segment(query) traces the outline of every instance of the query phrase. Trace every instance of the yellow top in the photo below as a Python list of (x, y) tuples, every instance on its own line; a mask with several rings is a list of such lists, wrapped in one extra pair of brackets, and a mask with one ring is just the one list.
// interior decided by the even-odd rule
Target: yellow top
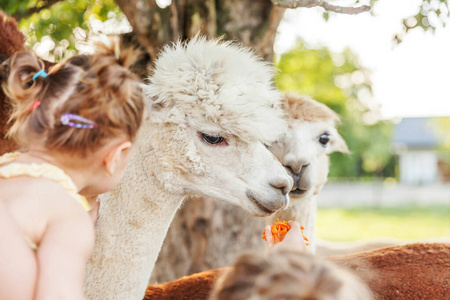
[[(68, 175), (61, 169), (51, 164), (45, 163), (39, 164), (33, 163), (29, 164), (21, 163), (11, 163), (21, 155), (18, 151), (13, 153), (7, 153), (0, 157), (0, 178), (8, 178), (20, 176), (26, 176), (38, 178), (42, 177), (48, 179), (52, 180), (58, 183), (74, 198), (80, 203), (87, 212), (91, 209), (89, 204), (86, 198), (78, 194), (76, 186)], [(5, 164), (8, 165), (1, 166)]]

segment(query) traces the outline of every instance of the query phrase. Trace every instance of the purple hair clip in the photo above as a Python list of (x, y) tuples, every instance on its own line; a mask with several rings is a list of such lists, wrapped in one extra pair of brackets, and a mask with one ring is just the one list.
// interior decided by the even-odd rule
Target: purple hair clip
[[(61, 122), (63, 125), (72, 127), (77, 128), (88, 129), (92, 129), (97, 127), (96, 123), (88, 119), (87, 119), (75, 114), (66, 113), (61, 116)], [(78, 121), (79, 122), (74, 122), (74, 121)]]

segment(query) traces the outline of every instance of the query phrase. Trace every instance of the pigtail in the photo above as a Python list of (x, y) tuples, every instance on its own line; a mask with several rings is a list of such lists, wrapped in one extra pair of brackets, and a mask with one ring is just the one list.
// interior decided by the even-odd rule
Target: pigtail
[(3, 85), (8, 97), (15, 102), (20, 103), (25, 105), (31, 103), (41, 91), (45, 84), (41, 77), (33, 81), (33, 76), (44, 69), (44, 62), (31, 53), (23, 52), (24, 53), (19, 53), (5, 62), (6, 66), (4, 66), (7, 76), (6, 84)]
[(10, 98), (13, 110), (9, 120), (14, 122), (8, 133), (8, 136), (14, 136), (23, 123), (26, 121), (32, 110), (39, 101), (40, 96), (47, 85), (45, 79), (42, 77), (33, 78), (37, 73), (44, 69), (44, 62), (33, 54), (27, 52), (23, 52), (15, 55), (11, 58), (5, 61), (2, 65), (3, 76), (5, 77), (2, 83), (3, 90), (8, 98)]

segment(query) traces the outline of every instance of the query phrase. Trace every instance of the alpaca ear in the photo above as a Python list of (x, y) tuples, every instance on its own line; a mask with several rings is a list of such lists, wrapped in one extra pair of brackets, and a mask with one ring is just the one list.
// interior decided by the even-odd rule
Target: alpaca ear
[(338, 132), (336, 130), (335, 134), (332, 135), (329, 146), (327, 148), (327, 153), (339, 152), (347, 154), (351, 153), (349, 150), (347, 145), (344, 139), (340, 136)]
[(148, 111), (152, 117), (152, 118), (156, 118), (165, 119), (165, 114), (167, 113), (165, 110), (166, 103), (165, 103), (161, 101), (157, 101), (159, 100), (157, 96), (155, 96), (155, 91), (153, 91), (151, 86), (150, 85), (150, 84), (141, 83), (140, 86), (142, 88), (145, 100), (146, 106)]

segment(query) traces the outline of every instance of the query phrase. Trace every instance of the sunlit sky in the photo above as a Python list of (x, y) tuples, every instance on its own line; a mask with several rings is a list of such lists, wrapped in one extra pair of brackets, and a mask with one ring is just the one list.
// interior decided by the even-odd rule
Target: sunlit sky
[(381, 0), (374, 6), (373, 15), (366, 13), (354, 16), (349, 15), (331, 14), (327, 23), (322, 16), (323, 10), (319, 8), (288, 10), (280, 27), (275, 46), (275, 53), (282, 53), (293, 47), (300, 36), (311, 47), (325, 46), (335, 52), (340, 52), (347, 47), (357, 54), (363, 66), (372, 71), (373, 100), (379, 102), (381, 106), (381, 113), (384, 118), (390, 118), (410, 116), (450, 116), (450, 24), (444, 28), (440, 28), (434, 33), (416, 29), (409, 32), (400, 45), (394, 46), (392, 37), (401, 30), (401, 20), (417, 13), (421, 0)]

